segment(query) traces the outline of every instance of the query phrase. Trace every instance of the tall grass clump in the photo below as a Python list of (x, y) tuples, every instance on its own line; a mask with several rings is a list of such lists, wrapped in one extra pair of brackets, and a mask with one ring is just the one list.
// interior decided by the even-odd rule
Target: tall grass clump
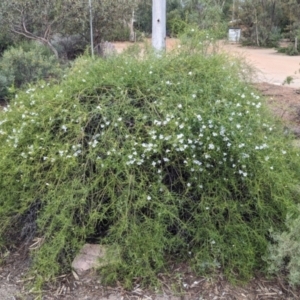
[(33, 237), (38, 238), (39, 244), (32, 252), (33, 260), (32, 268), (39, 284), (71, 268), (70, 264), (81, 245), (87, 242), (99, 243), (108, 249), (108, 258), (112, 255), (112, 262), (102, 268), (103, 278), (109, 281), (120, 280), (129, 288), (134, 278), (141, 277), (145, 283), (155, 284), (156, 273), (166, 271), (170, 262), (187, 262), (198, 274), (220, 269), (229, 278), (249, 279), (255, 270), (264, 270), (266, 266), (262, 258), (266, 251), (269, 239), (269, 229), (282, 230), (288, 208), (293, 207), (299, 193), (295, 186), (299, 177), (299, 156), (290, 146), (289, 137), (283, 137), (281, 129), (266, 112), (260, 95), (241, 79), (241, 64), (227, 55), (202, 50), (207, 37), (195, 32), (196, 37), (203, 36), (203, 43), (190, 43), (169, 54), (159, 57), (147, 52), (138, 57), (127, 54), (109, 58), (93, 60), (85, 57), (79, 58), (66, 78), (58, 85), (39, 84), (19, 93), (0, 116), (0, 234), (2, 247), (11, 245), (12, 238), (29, 245)]

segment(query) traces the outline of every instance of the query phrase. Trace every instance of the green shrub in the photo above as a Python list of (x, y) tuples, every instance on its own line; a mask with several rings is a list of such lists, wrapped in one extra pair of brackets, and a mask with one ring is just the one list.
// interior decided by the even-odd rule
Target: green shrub
[(7, 34), (3, 33), (0, 33), (0, 57), (1, 57), (3, 52), (8, 48), (12, 46), (14, 43), (11, 37), (12, 36), (10, 36), (6, 33)]
[(299, 50), (298, 50), (293, 46), (295, 45), (290, 45), (287, 47), (281, 47), (277, 48), (277, 51), (280, 53), (284, 53), (290, 56), (294, 56), (299, 55)]
[(115, 27), (110, 30), (110, 31), (103, 35), (103, 39), (109, 41), (127, 41), (129, 40), (130, 32), (129, 27), (122, 24), (122, 25), (115, 26)]
[(8, 91), (8, 87), (9, 89), (7, 78), (0, 73), (0, 100), (4, 99), (8, 94), (9, 93)]
[(272, 275), (274, 274), (278, 274), (279, 272), (287, 274), (288, 280), (291, 285), (295, 286), (300, 284), (300, 238), (299, 232), (300, 228), (300, 210), (298, 206), (298, 209), (294, 210), (293, 213), (288, 215), (286, 223), (287, 225), (287, 231), (280, 233), (271, 231), (273, 240), (273, 243), (269, 245), (269, 255), (265, 257), (269, 265), (269, 271)]
[(290, 56), (294, 56), (299, 55), (299, 50), (294, 47), (294, 45), (291, 45), (287, 47), (286, 50), (286, 54)]
[(281, 32), (279, 28), (278, 27), (274, 27), (271, 29), (271, 33), (270, 33), (268, 38), (266, 42), (266, 46), (269, 47), (278, 47), (280, 39), (281, 39)]
[(126, 54), (110, 58), (93, 60), (84, 57), (77, 60), (68, 76), (58, 85), (45, 86), (41, 83), (25, 92), (20, 92), (0, 117), (0, 235), (2, 245), (11, 245), (14, 236), (18, 241), (30, 243), (32, 237), (40, 237), (41, 244), (33, 253), (33, 269), (38, 284), (70, 269), (70, 263), (81, 245), (87, 241), (100, 243), (113, 250), (112, 255), (118, 250), (118, 259), (101, 270), (106, 281), (121, 280), (128, 288), (138, 276), (145, 282), (155, 284), (156, 274), (166, 270), (170, 262), (186, 261), (197, 273), (212, 272), (220, 267), (228, 278), (245, 280), (251, 277), (254, 271), (267, 267), (261, 257), (267, 250), (270, 228), (279, 231), (283, 229), (287, 210), (300, 195), (295, 186), (299, 177), (299, 158), (290, 146), (289, 138), (282, 135), (282, 131), (267, 114), (256, 91), (240, 79), (244, 66), (233, 58), (203, 50), (207, 35), (194, 33), (194, 42), (183, 43), (180, 49), (159, 58), (145, 51), (142, 58)]
[(34, 82), (41, 79), (48, 79), (52, 77), (56, 77), (60, 75), (61, 70), (57, 61), (55, 57), (49, 54), (49, 50), (45, 47), (36, 43), (24, 43), (16, 48), (11, 48), (5, 51), (0, 61), (0, 74), (6, 78), (8, 87), (13, 85), (18, 88), (26, 84)]
[(58, 52), (59, 57), (65, 60), (73, 60), (77, 57), (83, 54), (89, 44), (85, 38), (79, 35), (72, 35), (68, 36), (56, 36), (53, 42), (53, 46), (55, 47)]
[(278, 53), (286, 53), (287, 49), (287, 47), (279, 47), (276, 49)]
[(176, 37), (179, 35), (183, 34), (187, 26), (186, 22), (182, 19), (180, 11), (178, 9), (170, 11), (167, 17), (167, 31), (172, 37)]

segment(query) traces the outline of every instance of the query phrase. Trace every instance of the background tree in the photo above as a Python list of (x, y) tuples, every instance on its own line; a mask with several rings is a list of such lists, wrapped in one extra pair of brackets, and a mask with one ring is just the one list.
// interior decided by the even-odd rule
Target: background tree
[(282, 25), (281, 23), (283, 29), (285, 33), (285, 36), (292, 40), (296, 39), (294, 38), (299, 38), (300, 34), (300, 18), (299, 20), (300, 12), (300, 1), (298, 0), (283, 0), (282, 3), (282, 8), (284, 16), (284, 20)]
[(243, 37), (245, 42), (249, 44), (254, 44), (258, 46), (276, 46), (277, 42), (280, 37), (280, 31), (281, 31), (279, 26), (282, 21), (283, 15), (282, 16), (281, 6), (282, 2), (279, 0), (247, 0), (243, 1), (240, 1), (239, 5), (238, 16), (243, 27)]
[[(167, 34), (173, 36), (180, 34), (184, 29), (186, 24), (195, 24), (201, 29), (216, 27), (228, 20), (228, 16), (232, 2), (232, 0), (167, 0)], [(137, 9), (137, 17), (136, 28), (151, 34), (151, 0), (141, 0)]]
[[(49, 47), (54, 54), (58, 59), (59, 53), (53, 44), (55, 36), (59, 34), (63, 36), (72, 35), (76, 34), (87, 40), (89, 39), (88, 31), (89, 27), (89, 12), (87, 3), (79, 0), (55, 0), (51, 1), (43, 0), (29, 1), (31, 0), (3, 0), (0, 4), (1, 17), (0, 21), (2, 26), (8, 27), (11, 32), (29, 39), (38, 41)], [(112, 32), (117, 29), (119, 30), (128, 27), (126, 22), (131, 16), (132, 9), (136, 6), (136, 1), (115, 0), (111, 1), (107, 0), (93, 0), (93, 7), (95, 35), (96, 42), (101, 41), (101, 39), (109, 37)]]

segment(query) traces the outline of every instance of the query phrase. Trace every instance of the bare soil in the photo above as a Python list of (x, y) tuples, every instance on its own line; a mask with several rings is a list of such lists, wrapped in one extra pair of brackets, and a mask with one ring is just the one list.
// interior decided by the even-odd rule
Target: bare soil
[[(276, 299), (285, 300), (300, 299), (300, 290), (293, 289), (280, 277), (270, 280), (259, 274), (246, 285), (232, 285), (220, 275), (213, 278), (195, 276), (186, 265), (175, 265), (170, 276), (159, 273), (158, 277), (162, 284), (161, 291), (152, 291), (142, 288), (139, 284), (139, 278), (136, 279), (133, 290), (129, 291), (124, 290), (121, 285), (110, 287), (104, 287), (96, 274), (90, 273), (80, 278), (71, 274), (66, 274), (59, 277), (56, 282), (46, 287), (42, 296), (43, 300), (65, 299), (72, 300), (96, 300), (105, 299), (116, 300), (120, 299), (145, 300), (195, 300), (209, 300), (226, 299), (242, 300), (246, 299), (253, 300), (259, 300)], [(265, 97), (267, 103), (274, 114), (283, 120), (288, 130), (294, 133), (296, 137), (300, 138), (300, 88), (300, 82), (299, 67), (300, 57), (290, 57), (278, 54), (273, 49), (259, 49), (223, 43), (221, 48), (234, 55), (241, 56), (257, 70), (255, 86)], [(0, 300), (35, 300), (39, 295), (28, 292), (28, 284), (33, 279), (25, 275), (30, 263), (27, 250), (21, 247), (8, 252), (0, 254), (0, 261), (5, 261), (0, 266)], [(167, 39), (167, 50), (174, 48), (179, 42), (175, 39)], [(132, 43), (116, 43), (115, 46), (118, 52), (122, 51)], [(287, 87), (282, 85), (287, 76), (293, 76), (293, 83)]]

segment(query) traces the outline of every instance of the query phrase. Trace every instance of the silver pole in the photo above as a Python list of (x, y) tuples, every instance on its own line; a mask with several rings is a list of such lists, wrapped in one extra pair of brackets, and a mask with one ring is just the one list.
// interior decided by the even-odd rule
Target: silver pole
[(152, 45), (155, 50), (159, 52), (165, 50), (166, 46), (166, 0), (152, 0)]
[(92, 7), (92, 3), (91, 1), (93, 0), (89, 0), (89, 9), (90, 25), (90, 37), (91, 49), (91, 53), (93, 59), (94, 57), (94, 51), (93, 34), (93, 22)]

